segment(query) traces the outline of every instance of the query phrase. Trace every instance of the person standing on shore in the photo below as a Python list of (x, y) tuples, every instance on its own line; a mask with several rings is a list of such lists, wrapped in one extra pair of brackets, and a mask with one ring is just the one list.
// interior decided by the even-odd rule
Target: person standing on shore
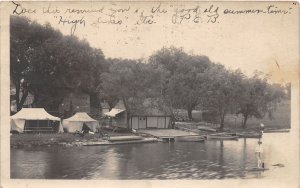
[[(261, 155), (263, 154), (263, 148), (261, 138), (259, 138), (258, 145), (255, 150), (257, 161), (257, 168), (264, 168), (265, 165), (264, 164), (261, 159)], [(261, 134), (262, 136), (264, 128), (264, 124), (260, 123), (259, 131)]]
[(257, 161), (257, 168), (264, 168), (264, 167), (263, 163), (261, 159), (261, 155), (263, 154), (263, 150), (262, 143), (259, 139), (258, 144), (258, 145), (255, 150)]

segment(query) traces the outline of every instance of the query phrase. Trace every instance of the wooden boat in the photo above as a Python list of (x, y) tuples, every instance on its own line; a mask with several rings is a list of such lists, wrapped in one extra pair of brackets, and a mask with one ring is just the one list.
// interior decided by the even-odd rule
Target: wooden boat
[(176, 141), (185, 142), (202, 142), (206, 139), (202, 136), (185, 136), (181, 137), (178, 137), (177, 136)]
[(207, 135), (208, 140), (209, 139), (213, 139), (226, 140), (236, 140), (240, 137), (231, 135), (223, 134), (210, 134), (212, 135)]
[(269, 170), (269, 168), (263, 168), (255, 167), (251, 167), (253, 168), (248, 168), (245, 170), (250, 171), (262, 171)]
[(140, 140), (144, 137), (138, 136), (112, 136), (114, 137), (109, 137), (107, 140), (111, 142), (120, 141), (125, 141), (136, 140)]
[(262, 134), (260, 133), (236, 133), (235, 135), (239, 137), (240, 138), (261, 138), (262, 136)]
[(113, 145), (130, 144), (147, 143), (157, 142), (159, 140), (156, 138), (144, 138), (140, 140), (130, 140), (116, 141), (112, 142), (108, 141), (101, 141), (87, 142), (80, 144), (83, 146), (92, 146), (109, 145)]
[(212, 132), (216, 132), (217, 130), (216, 129), (204, 126), (197, 126), (198, 131), (199, 130)]
[(291, 131), (288, 129), (267, 129), (262, 132), (264, 133), (286, 133)]

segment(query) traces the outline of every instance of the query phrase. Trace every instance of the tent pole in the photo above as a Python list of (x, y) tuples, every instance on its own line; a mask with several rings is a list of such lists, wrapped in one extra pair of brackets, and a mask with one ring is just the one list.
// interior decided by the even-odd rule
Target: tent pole
[(27, 120), (25, 120), (24, 131), (26, 134), (27, 130)]

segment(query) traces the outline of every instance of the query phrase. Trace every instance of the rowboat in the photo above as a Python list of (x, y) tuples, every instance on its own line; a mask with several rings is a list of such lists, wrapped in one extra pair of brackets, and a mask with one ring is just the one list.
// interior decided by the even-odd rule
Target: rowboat
[(207, 135), (207, 139), (212, 139), (227, 140), (236, 140), (240, 137), (237, 136), (224, 134), (210, 134), (212, 135)]
[(262, 132), (267, 133), (283, 133), (290, 132), (290, 130), (288, 129), (267, 129)]
[(114, 137), (109, 137), (107, 140), (111, 142), (120, 141), (125, 141), (136, 140), (140, 140), (144, 137), (138, 136), (112, 136)]
[(198, 131), (199, 130), (212, 132), (216, 132), (217, 130), (216, 129), (204, 126), (197, 126)]
[(130, 144), (147, 143), (151, 143), (156, 142), (159, 140), (156, 138), (144, 138), (140, 140), (129, 140), (117, 141), (111, 142), (106, 140), (104, 141), (85, 142), (80, 145), (84, 146), (92, 146), (109, 145), (113, 145)]
[(259, 167), (261, 168), (257, 167), (251, 167), (253, 168), (248, 168), (245, 170), (250, 171), (262, 171), (269, 170), (269, 168), (263, 168)]
[(185, 136), (181, 137), (178, 137), (177, 136), (176, 141), (185, 142), (202, 142), (206, 139), (202, 136)]
[(236, 133), (235, 135), (239, 137), (240, 138), (261, 138), (262, 136), (262, 134), (260, 133)]

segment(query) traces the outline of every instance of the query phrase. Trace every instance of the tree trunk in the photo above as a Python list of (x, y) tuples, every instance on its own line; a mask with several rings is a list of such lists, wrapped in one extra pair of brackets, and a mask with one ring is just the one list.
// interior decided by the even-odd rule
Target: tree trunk
[(225, 116), (225, 112), (223, 112), (220, 116), (220, 130), (223, 130), (224, 128), (224, 122)]
[(248, 118), (248, 114), (243, 114), (244, 118), (242, 124), (242, 126), (245, 130), (247, 121)]
[(192, 114), (193, 109), (192, 108), (188, 108), (190, 109), (187, 109), (189, 119), (192, 120), (193, 119)]
[(130, 127), (129, 128), (130, 122), (130, 113), (127, 113), (126, 118), (126, 128), (129, 129)]
[(224, 117), (221, 117), (220, 126), (220, 130), (223, 130), (224, 128)]
[(19, 100), (20, 92), (20, 85), (19, 81), (17, 81), (16, 86), (16, 92), (15, 96), (17, 108), (17, 112), (18, 111), (21, 109), (20, 104), (20, 98)]
[(22, 106), (23, 108), (23, 104), (24, 104), (26, 99), (28, 95), (28, 91), (26, 90), (22, 92), (22, 97), (19, 103), (18, 107), (18, 111), (21, 110)]

